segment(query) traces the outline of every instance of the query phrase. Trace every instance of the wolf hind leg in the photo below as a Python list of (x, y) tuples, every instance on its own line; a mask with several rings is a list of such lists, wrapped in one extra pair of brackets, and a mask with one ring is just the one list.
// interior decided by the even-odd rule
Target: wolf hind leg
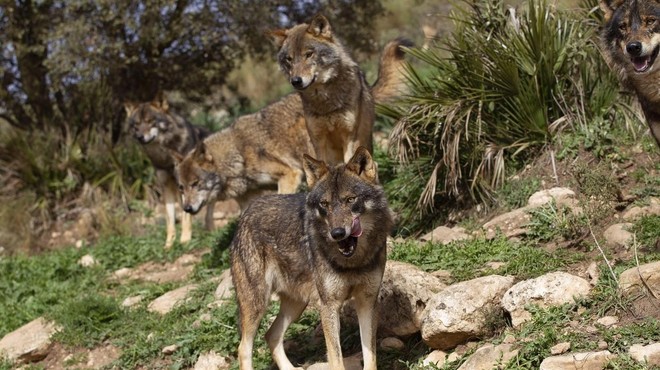
[[(251, 290), (250, 286), (237, 287), (237, 289), (242, 288), (242, 294), (237, 290), (237, 294), (239, 309), (239, 321), (241, 338), (238, 349), (239, 370), (253, 370), (252, 359), (253, 349), (254, 343), (254, 339), (262, 319), (267, 310), (268, 300), (260, 294), (260, 287), (255, 287), (256, 291)], [(246, 297), (246, 295), (252, 295), (254, 293), (255, 297)]]
[(280, 310), (275, 320), (269, 329), (266, 334), (266, 339), (272, 354), (274, 360), (280, 370), (302, 370), (302, 367), (294, 367), (286, 355), (283, 344), (284, 335), (286, 330), (290, 324), (298, 319), (306, 307), (307, 303), (302, 301), (292, 299), (283, 295), (280, 298)]

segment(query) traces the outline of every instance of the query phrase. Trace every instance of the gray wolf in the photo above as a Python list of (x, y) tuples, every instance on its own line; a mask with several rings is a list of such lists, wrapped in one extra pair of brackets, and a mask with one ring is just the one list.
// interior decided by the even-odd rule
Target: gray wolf
[[(293, 93), (255, 113), (240, 117), (229, 127), (208, 137), (185, 156), (175, 155), (175, 175), (182, 193), (184, 208), (194, 214), (206, 203), (215, 200), (236, 199), (243, 210), (250, 200), (268, 190), (275, 190), (280, 194), (295, 193), (302, 181), (303, 173), (303, 154), (315, 152), (308, 133), (301, 95)], [(410, 44), (404, 40), (398, 40), (388, 43), (382, 52), (379, 77), (371, 89), (376, 102), (381, 103), (389, 101), (405, 92), (406, 85), (403, 70), (403, 52), (399, 46)]]
[[(125, 107), (129, 128), (135, 138), (139, 143), (154, 167), (157, 186), (161, 194), (166, 210), (166, 239), (165, 248), (171, 248), (176, 236), (175, 220), (176, 222), (175, 210), (178, 194), (177, 185), (174, 175), (174, 162), (170, 153), (185, 154), (196, 146), (204, 137), (208, 136), (209, 131), (203, 128), (192, 125), (182, 117), (169, 109), (169, 104), (160, 94), (152, 102), (142, 103), (125, 102)], [(191, 214), (184, 212), (181, 219), (182, 228), (180, 242), (186, 243), (191, 240), (192, 226), (192, 218)], [(210, 229), (213, 224), (213, 207), (211, 203), (207, 209), (206, 227)]]
[(330, 369), (344, 369), (340, 344), (340, 309), (346, 300), (353, 298), (359, 321), (364, 369), (376, 370), (376, 334), (377, 320), (375, 307), (386, 262), (386, 239), (393, 225), (393, 218), (382, 188), (377, 181), (375, 162), (365, 147), (359, 147), (347, 163), (332, 166), (305, 155), (304, 168), (310, 192), (285, 195), (269, 195), (254, 200), (240, 218), (235, 236), (231, 244), (231, 271), (238, 303), (241, 338), (238, 350), (240, 369), (251, 370), (254, 338), (273, 292), (280, 298), (280, 311), (265, 336), (278, 369), (295, 369), (284, 352), (283, 339), (287, 327), (300, 316), (310, 301), (318, 303), (327, 350)]
[(660, 2), (652, 0), (600, 0), (600, 7), (604, 14), (604, 23), (601, 33), (601, 41), (605, 59), (618, 75), (624, 86), (634, 91), (640, 103), (651, 132), (657, 143), (660, 147), (660, 63), (657, 58), (660, 48)]
[(255, 113), (239, 117), (232, 125), (209, 136), (184, 156), (173, 154), (175, 162), (175, 176), (181, 190), (185, 210), (194, 214), (208, 202), (227, 199), (236, 199), (243, 211), (251, 199), (268, 190), (277, 190), (279, 194), (295, 193), (302, 180), (303, 172), (302, 155), (313, 150), (307, 134), (300, 99), (294, 95), (289, 95)]
[[(372, 89), (367, 83), (363, 73), (334, 34), (328, 21), (323, 15), (317, 15), (307, 24), (301, 24), (285, 30), (276, 30), (269, 33), (279, 48), (278, 61), (280, 67), (301, 97), (308, 130), (317, 157), (329, 163), (339, 163), (348, 161), (359, 146), (365, 146), (372, 152), (372, 130), (375, 117), (374, 96), (382, 86), (377, 82)], [(380, 75), (387, 78), (386, 73), (401, 74), (394, 69), (400, 64), (403, 57), (400, 46), (412, 46), (410, 42), (400, 38), (387, 46), (381, 60)]]

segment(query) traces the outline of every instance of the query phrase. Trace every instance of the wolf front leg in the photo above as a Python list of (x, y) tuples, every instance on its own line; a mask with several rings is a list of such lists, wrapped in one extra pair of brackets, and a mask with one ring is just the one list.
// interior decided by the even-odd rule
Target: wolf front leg
[(377, 294), (375, 295), (361, 295), (355, 299), (357, 313), (360, 331), (361, 345), (363, 354), (364, 366), (364, 370), (376, 370), (377, 366), (376, 345), (377, 315), (376, 305), (377, 301)]
[(339, 312), (342, 302), (338, 300), (334, 300), (329, 302), (324, 302), (320, 309), (320, 313), (327, 350), (327, 354), (329, 369), (336, 370), (345, 370), (342, 354), (340, 340), (340, 327)]
[(176, 236), (176, 229), (175, 225), (176, 219), (176, 215), (177, 189), (174, 178), (165, 170), (156, 170), (156, 179), (160, 186), (162, 193), (162, 198), (165, 205), (166, 217), (166, 237), (165, 248), (168, 249), (172, 247)]

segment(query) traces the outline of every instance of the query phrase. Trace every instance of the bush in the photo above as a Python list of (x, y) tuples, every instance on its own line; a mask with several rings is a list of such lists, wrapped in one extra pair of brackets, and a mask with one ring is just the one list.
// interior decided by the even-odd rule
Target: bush
[(546, 146), (564, 129), (587, 130), (612, 118), (615, 108), (626, 105), (626, 101), (617, 102), (619, 87), (615, 77), (609, 72), (599, 53), (594, 41), (596, 28), (585, 14), (568, 14), (544, 3), (528, 0), (527, 8), (518, 15), (501, 0), (473, 1), (466, 0), (466, 6), (454, 14), (455, 32), (442, 46), (410, 50), (411, 54), (429, 66), (430, 74), (424, 77), (414, 69), (409, 69), (411, 92), (402, 105), (387, 111), (397, 122), (391, 134), (391, 151), (400, 163), (398, 172), (408, 185), (404, 193), (391, 192), (399, 185), (388, 187), (392, 204), (402, 212), (403, 221), (422, 228), (432, 215), (439, 218), (448, 216), (444, 210), (459, 205), (493, 200), (493, 192), (503, 184), (507, 173), (512, 173)]

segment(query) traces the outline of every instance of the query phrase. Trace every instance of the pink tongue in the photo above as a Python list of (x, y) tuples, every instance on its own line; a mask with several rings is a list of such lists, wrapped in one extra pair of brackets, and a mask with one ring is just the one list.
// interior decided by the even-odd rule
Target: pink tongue
[(354, 237), (358, 237), (362, 235), (362, 230), (360, 222), (359, 217), (357, 217), (353, 219), (351, 230), (352, 230), (350, 235)]

